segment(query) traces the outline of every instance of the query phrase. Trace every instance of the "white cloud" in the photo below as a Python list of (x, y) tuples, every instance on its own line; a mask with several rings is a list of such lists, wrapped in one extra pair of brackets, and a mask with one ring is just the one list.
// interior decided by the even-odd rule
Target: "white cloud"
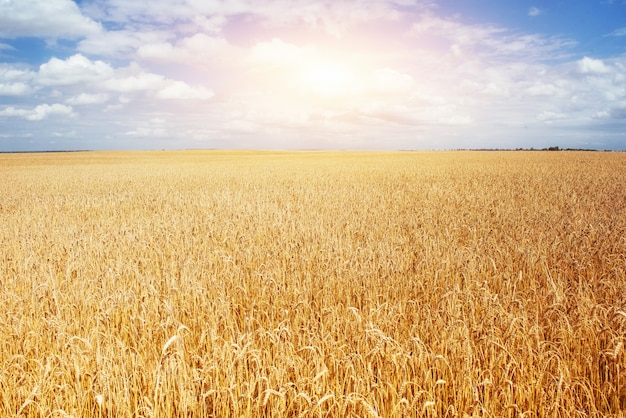
[[(289, 1), (249, 1), (249, 12), (263, 17), (268, 24), (281, 25), (291, 25), (296, 24), (323, 29), (326, 32), (339, 38), (352, 25), (363, 22), (369, 22), (377, 20), (397, 20), (401, 14), (397, 11), (395, 2), (380, 0), (337, 0), (333, 1), (327, 0), (310, 1), (306, 0), (293, 0)], [(422, 2), (411, 2), (415, 5)]]
[(24, 108), (17, 108), (10, 106), (0, 110), (0, 116), (19, 117), (31, 121), (40, 121), (49, 117), (50, 116), (74, 116), (74, 114), (71, 106), (67, 106), (56, 103), (51, 105), (47, 104), (42, 104), (30, 109)]
[(293, 68), (302, 65), (311, 59), (314, 54), (314, 50), (310, 47), (302, 47), (286, 42), (279, 38), (274, 38), (270, 41), (266, 41), (260, 42), (254, 45), (251, 50), (251, 56), (252, 60), (271, 69), (280, 68)]
[[(203, 86), (191, 86), (183, 81), (169, 79), (160, 74), (145, 71), (136, 64), (132, 64), (128, 67), (114, 69), (110, 64), (97, 60), (93, 61), (80, 54), (76, 54), (64, 60), (53, 57), (46, 63), (41, 65), (38, 72), (34, 78), (39, 86), (50, 87), (55, 87), (59, 89), (81, 87), (84, 91), (66, 98), (66, 103), (73, 105), (98, 104), (106, 102), (110, 97), (108, 93), (139, 93), (144, 92), (153, 93), (159, 99), (193, 99), (206, 100), (212, 98), (215, 93)], [(63, 94), (61, 90), (56, 90), (59, 94)], [(2, 90), (2, 84), (0, 84), (0, 93)]]
[(231, 120), (226, 122), (223, 127), (224, 130), (232, 132), (250, 134), (260, 131), (260, 126), (253, 121), (244, 119), (238, 120)]
[(110, 104), (105, 107), (103, 111), (106, 112), (115, 112), (120, 110), (126, 107), (131, 101), (129, 97), (125, 95), (122, 95), (118, 97), (117, 103), (113, 104)]
[(202, 15), (197, 15), (192, 18), (192, 21), (195, 26), (195, 28), (189, 32), (193, 32), (195, 30), (199, 30), (205, 33), (220, 33), (227, 21), (225, 17), (221, 15), (214, 15), (209, 17)]
[(567, 55), (567, 51), (577, 43), (573, 40), (557, 37), (549, 37), (541, 35), (516, 33), (504, 27), (488, 24), (466, 24), (460, 21), (428, 15), (412, 25), (411, 32), (417, 39), (424, 40), (427, 46), (430, 42), (434, 45), (447, 44), (450, 52), (454, 57), (469, 59), (476, 56), (498, 57), (509, 60), (513, 57), (519, 60), (526, 60), (548, 58), (552, 59)]
[(559, 112), (548, 111), (544, 111), (537, 115), (537, 120), (548, 123), (555, 121), (566, 119), (568, 118), (567, 114)]
[(396, 94), (411, 93), (415, 86), (415, 80), (410, 75), (402, 73), (390, 68), (385, 68), (383, 69), (375, 70), (372, 75), (373, 77), (372, 84), (375, 91), (385, 94)]
[(0, 110), (0, 116), (17, 117), (15, 116), (25, 117), (28, 113), (29, 115), (29, 111), (25, 109), (19, 109), (12, 106), (8, 106), (10, 107), (4, 107), (6, 108)]
[[(16, 138), (23, 132), (35, 132), (34, 138), (74, 130), (77, 138), (101, 138), (100, 146), (127, 144), (132, 147), (152, 146), (151, 137), (179, 141), (174, 146), (212, 146), (214, 140), (224, 147), (307, 147), (428, 147), (435, 143), (445, 147), (457, 138), (480, 139), (476, 144), (499, 146), (505, 137), (517, 146), (567, 128), (621, 124), (626, 116), (626, 58), (598, 58), (574, 56), (574, 41), (563, 37), (521, 32), (498, 24), (466, 23), (462, 15), (451, 15), (428, 0), (156, 0), (150, 2), (121, 0), (50, 0), (47, 4), (69, 6), (63, 20), (63, 31), (46, 18), (33, 22), (38, 10), (28, 10), (34, 36), (67, 37), (77, 40), (76, 54), (47, 60), (39, 66), (0, 63), (0, 95), (18, 97), (20, 105), (0, 107), (0, 116), (12, 119), (2, 127)], [(11, 29), (13, 36), (26, 29), (19, 16), (2, 16), (3, 7), (24, 8), (15, 0), (0, 0), (0, 32)], [(47, 41), (48, 52), (66, 53), (75, 43)], [(80, 110), (80, 123), (68, 125), (66, 120)], [(87, 26), (73, 25), (84, 15), (90, 16)], [(543, 13), (538, 8), (524, 9), (531, 17)], [(610, 36), (626, 35), (624, 28), (612, 32)], [(11, 46), (0, 43), (0, 55)], [(31, 123), (57, 117), (49, 123)], [(109, 30), (100, 29), (99, 19)]]
[(210, 64), (215, 65), (217, 61), (225, 61), (232, 57), (235, 49), (226, 39), (219, 37), (214, 37), (199, 33), (192, 36), (183, 38), (174, 44), (169, 42), (151, 43), (147, 43), (140, 46), (137, 50), (137, 56), (144, 60), (155, 62), (167, 62), (176, 63), (180, 65), (203, 65)]
[(167, 42), (163, 43), (158, 43), (146, 44), (139, 47), (137, 51), (137, 56), (142, 59), (154, 61), (175, 61), (180, 54), (178, 50), (170, 43)]
[(66, 102), (71, 105), (84, 105), (101, 104), (105, 102), (109, 99), (109, 95), (104, 93), (91, 94), (85, 93), (81, 93), (81, 94), (73, 96), (67, 99)]
[(604, 35), (606, 37), (617, 37), (626, 36), (626, 27), (622, 27), (613, 31), (608, 34)]
[(100, 33), (102, 29), (100, 24), (82, 14), (74, 1), (68, 0), (3, 0), (0, 4), (0, 38), (14, 38), (24, 36), (31, 36), (57, 38), (76, 38)]
[(75, 130), (69, 130), (71, 131), (61, 132), (56, 131), (52, 133), (52, 136), (56, 138), (71, 138), (76, 137), (77, 133)]
[(6, 64), (0, 63), (0, 82), (11, 83), (20, 83), (18, 82), (26, 83), (30, 81), (34, 77), (34, 73), (28, 70), (24, 67), (19, 65), (11, 64)]
[(563, 89), (552, 83), (548, 83), (538, 80), (540, 81), (534, 81), (526, 90), (526, 94), (532, 97), (543, 96), (554, 97), (563, 93)]
[(467, 45), (480, 43), (486, 40), (494, 39), (498, 35), (506, 31), (504, 28), (491, 25), (483, 25), (479, 24), (469, 25), (457, 21), (435, 16), (425, 16), (420, 21), (415, 23), (412, 27), (412, 33), (419, 35), (426, 36), (435, 34), (450, 39), (456, 43), (463, 45)]
[(543, 10), (542, 10), (534, 6), (530, 8), (528, 12), (528, 16), (533, 17), (539, 16), (539, 15), (543, 14)]
[(179, 47), (188, 53), (194, 55), (205, 55), (214, 56), (220, 53), (229, 47), (229, 43), (222, 37), (213, 37), (200, 33), (183, 39), (179, 43)]
[(31, 88), (26, 83), (20, 82), (15, 83), (0, 83), (0, 96), (23, 96), (31, 92)]
[(165, 129), (161, 127), (139, 127), (133, 130), (125, 132), (125, 135), (133, 137), (144, 137), (149, 138), (160, 137), (164, 137), (167, 133)]
[(37, 82), (42, 85), (47, 86), (64, 86), (95, 82), (104, 80), (113, 75), (113, 68), (108, 64), (102, 61), (92, 61), (79, 53), (64, 60), (53, 57), (48, 62), (41, 65), (37, 77)]
[(32, 112), (25, 116), (28, 120), (36, 121), (45, 119), (51, 115), (58, 116), (74, 116), (73, 111), (71, 106), (67, 106), (60, 104), (56, 103), (51, 105), (45, 104), (39, 105), (34, 108)]
[(601, 60), (588, 57), (585, 57), (577, 62), (578, 68), (578, 72), (582, 74), (591, 75), (606, 74), (612, 72), (611, 68), (608, 66)]
[(162, 99), (192, 100), (210, 100), (215, 95), (212, 91), (203, 87), (199, 87), (197, 86), (193, 87), (182, 81), (172, 81), (156, 93), (156, 97)]
[(92, 36), (80, 41), (77, 48), (78, 51), (87, 54), (92, 54), (104, 57), (127, 58), (133, 55), (137, 49), (147, 44), (157, 43), (161, 43), (175, 36), (167, 31), (149, 29), (144, 28), (140, 30), (128, 29), (110, 30), (96, 36)]
[[(137, 22), (149, 22), (157, 24), (162, 23), (168, 24), (183, 19), (189, 18), (197, 13), (199, 15), (202, 8), (201, 2), (197, 2), (185, 0), (179, 0), (174, 3), (170, 0), (152, 0), (148, 2), (142, 1), (112, 0), (95, 0), (85, 9), (91, 15), (99, 19), (120, 23)], [(215, 12), (219, 10), (221, 1), (205, 2), (215, 8)], [(195, 6), (194, 3), (201, 3)]]
[[(265, 25), (304, 25), (323, 29), (330, 33), (338, 34), (351, 24), (379, 19), (392, 20), (400, 17), (399, 7), (411, 7), (417, 10), (432, 9), (434, 3), (430, 0), (259, 0), (217, 0), (213, 1), (191, 0), (179, 0), (174, 7), (171, 0), (152, 0), (147, 7), (143, 2), (119, 0), (96, 0), (86, 10), (94, 17), (119, 23), (134, 24), (138, 22), (149, 22), (153, 24), (164, 24), (168, 25), (184, 23), (184, 27), (193, 22), (196, 26), (192, 30), (203, 30), (215, 34), (224, 26), (226, 21), (236, 16), (253, 15), (263, 20)], [(211, 18), (198, 19), (197, 16), (211, 16)]]
[(153, 90), (155, 91), (160, 89), (165, 81), (165, 77), (158, 74), (143, 72), (143, 71), (136, 74), (125, 76), (121, 74), (107, 80), (103, 85), (109, 90), (124, 93)]

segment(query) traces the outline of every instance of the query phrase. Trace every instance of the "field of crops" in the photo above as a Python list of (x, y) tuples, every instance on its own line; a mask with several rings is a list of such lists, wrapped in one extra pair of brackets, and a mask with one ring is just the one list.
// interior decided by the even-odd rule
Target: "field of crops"
[(0, 416), (55, 417), (417, 417), (494, 416), (557, 417), (618, 415), (626, 406), (626, 153), (562, 152), (391, 152), (387, 153), (166, 151), (23, 154), (0, 154)]

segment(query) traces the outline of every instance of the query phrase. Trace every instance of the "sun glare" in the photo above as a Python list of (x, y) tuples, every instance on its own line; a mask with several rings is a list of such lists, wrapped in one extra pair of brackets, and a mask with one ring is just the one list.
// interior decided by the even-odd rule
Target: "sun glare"
[(325, 98), (335, 98), (347, 94), (350, 88), (352, 82), (353, 76), (347, 67), (334, 63), (325, 62), (323, 63), (317, 63), (307, 66), (304, 70), (302, 76), (302, 82), (307, 90), (317, 96)]

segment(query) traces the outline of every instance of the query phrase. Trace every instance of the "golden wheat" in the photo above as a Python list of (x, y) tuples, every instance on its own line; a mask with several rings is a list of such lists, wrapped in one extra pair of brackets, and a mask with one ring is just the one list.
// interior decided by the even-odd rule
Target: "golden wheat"
[(0, 155), (0, 416), (150, 417), (303, 416), (321, 417), (514, 416), (618, 416), (626, 407), (626, 238), (626, 155), (622, 153), (548, 152), (396, 152), (382, 153), (181, 151), (177, 152), (107, 152)]

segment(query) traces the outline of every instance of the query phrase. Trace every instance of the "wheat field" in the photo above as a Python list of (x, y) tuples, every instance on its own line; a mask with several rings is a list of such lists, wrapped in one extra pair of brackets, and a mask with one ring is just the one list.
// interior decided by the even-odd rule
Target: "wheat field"
[(556, 152), (291, 152), (162, 151), (19, 154), (0, 154), (0, 416), (47, 417), (554, 417), (623, 415), (626, 401), (626, 153)]

